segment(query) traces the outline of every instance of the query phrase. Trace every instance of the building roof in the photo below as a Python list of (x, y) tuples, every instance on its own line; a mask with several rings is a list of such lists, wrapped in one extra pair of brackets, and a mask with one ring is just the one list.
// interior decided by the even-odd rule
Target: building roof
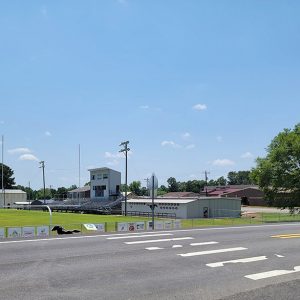
[(71, 193), (81, 192), (90, 191), (90, 186), (89, 185), (79, 188), (77, 188), (73, 190), (67, 191)]
[(170, 198), (168, 197), (174, 198), (191, 197), (197, 197), (201, 194), (199, 194), (192, 192), (169, 192), (165, 194), (160, 197), (166, 198)]
[[(154, 201), (156, 204), (159, 203), (171, 203), (184, 204), (196, 201), (199, 200), (196, 198), (184, 198), (186, 199), (178, 198), (169, 198), (165, 199), (161, 198), (155, 198)], [(140, 199), (141, 198), (137, 199), (133, 199), (127, 200), (127, 203), (152, 203), (152, 199), (148, 198)]]
[[(26, 194), (26, 192), (22, 191), (23, 190), (13, 189), (5, 189), (4, 192), (6, 194)], [(1, 195), (2, 191), (0, 188), (0, 193)]]
[(105, 167), (100, 167), (102, 168), (97, 168), (89, 169), (87, 170), (91, 172), (92, 171), (109, 171), (110, 170), (115, 172), (119, 172), (119, 173), (121, 172)]

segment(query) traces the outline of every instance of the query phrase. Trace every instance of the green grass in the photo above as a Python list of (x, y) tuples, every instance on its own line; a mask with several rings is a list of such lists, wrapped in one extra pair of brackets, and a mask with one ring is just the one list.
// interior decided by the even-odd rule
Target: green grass
[[(151, 218), (135, 217), (131, 216), (101, 215), (65, 213), (52, 212), (52, 225), (56, 224), (61, 225), (67, 229), (78, 229), (82, 231), (86, 231), (82, 224), (87, 223), (106, 223), (106, 231), (111, 232), (115, 231), (116, 222), (134, 222), (151, 220)], [(183, 228), (189, 228), (213, 226), (229, 226), (240, 225), (257, 224), (273, 222), (283, 222), (300, 221), (300, 214), (293, 215), (278, 213), (254, 213), (250, 217), (234, 218), (206, 219), (187, 219), (181, 220)], [(50, 219), (49, 212), (8, 209), (0, 209), (0, 227), (36, 226), (43, 225), (50, 225)]]

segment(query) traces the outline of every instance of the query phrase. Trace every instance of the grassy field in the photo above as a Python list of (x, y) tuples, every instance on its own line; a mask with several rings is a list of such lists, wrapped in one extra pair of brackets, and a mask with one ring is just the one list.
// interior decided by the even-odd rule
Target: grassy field
[[(256, 213), (241, 218), (205, 219), (191, 219), (181, 220), (183, 228), (189, 228), (213, 226), (231, 226), (238, 225), (257, 224), (273, 222), (281, 222), (300, 221), (300, 214), (293, 215), (278, 213)], [(97, 215), (87, 214), (63, 213), (53, 212), (51, 220), (51, 225), (61, 225), (67, 229), (79, 229), (84, 232), (83, 223), (106, 223), (106, 227), (109, 232), (115, 231), (116, 226), (116, 222), (133, 222), (150, 220), (149, 218), (117, 216), (113, 215)], [(50, 225), (50, 219), (49, 212), (6, 209), (0, 209), (0, 227), (2, 227)]]

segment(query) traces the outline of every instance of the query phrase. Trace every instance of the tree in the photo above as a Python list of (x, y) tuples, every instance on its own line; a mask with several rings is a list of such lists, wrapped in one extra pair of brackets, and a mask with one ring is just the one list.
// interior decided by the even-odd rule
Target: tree
[(134, 182), (130, 183), (129, 188), (129, 190), (133, 193), (138, 196), (142, 195), (141, 186), (141, 182), (139, 181), (132, 181)]
[[(14, 172), (11, 168), (4, 164), (3, 165), (3, 181), (4, 189), (12, 189), (15, 184), (15, 178), (11, 176), (13, 176)], [(0, 187), (2, 190), (2, 165), (0, 162)]]
[(175, 178), (174, 177), (170, 177), (170, 179), (169, 177), (167, 181), (168, 185), (168, 191), (171, 192), (178, 192), (179, 190), (179, 185)]
[(221, 186), (225, 186), (227, 184), (227, 180), (222, 176), (223, 177), (219, 177), (216, 181), (217, 185)]
[(293, 213), (296, 206), (300, 206), (300, 123), (295, 126), (293, 130), (289, 129), (285, 129), (276, 136), (271, 142), (267, 149), (267, 154), (265, 158), (257, 158), (256, 162), (257, 164), (256, 168), (252, 169), (251, 176), (263, 190), (266, 196), (267, 201), (271, 205), (283, 208), (289, 208)]
[(227, 177), (228, 181), (227, 183), (230, 185), (243, 185), (252, 184), (253, 182), (253, 181), (250, 177), (250, 171), (240, 171), (236, 172), (232, 171), (228, 173)]

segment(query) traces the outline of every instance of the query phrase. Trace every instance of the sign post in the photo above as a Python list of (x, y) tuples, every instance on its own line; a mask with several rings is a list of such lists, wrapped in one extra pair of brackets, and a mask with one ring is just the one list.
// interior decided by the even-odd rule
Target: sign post
[(150, 193), (152, 197), (152, 205), (150, 205), (152, 210), (152, 230), (156, 229), (155, 228), (154, 223), (154, 210), (156, 205), (154, 203), (154, 199), (157, 194), (158, 182), (158, 181), (154, 173), (153, 173), (151, 177), (150, 184), (149, 189), (150, 187)]

